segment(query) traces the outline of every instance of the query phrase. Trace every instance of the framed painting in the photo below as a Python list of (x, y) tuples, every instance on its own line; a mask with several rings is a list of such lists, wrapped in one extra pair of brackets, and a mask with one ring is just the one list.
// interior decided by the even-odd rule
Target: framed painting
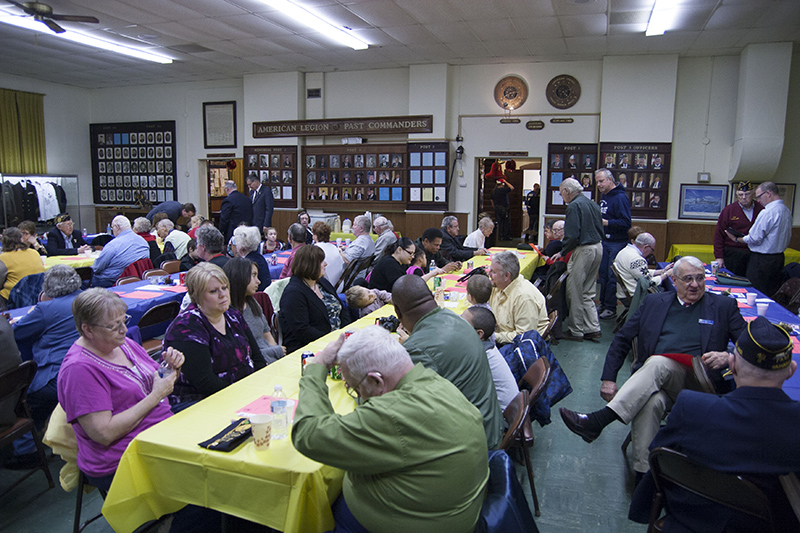
[(707, 185), (681, 184), (679, 218), (683, 219), (706, 220), (717, 220), (723, 208), (727, 205), (728, 192), (729, 185)]

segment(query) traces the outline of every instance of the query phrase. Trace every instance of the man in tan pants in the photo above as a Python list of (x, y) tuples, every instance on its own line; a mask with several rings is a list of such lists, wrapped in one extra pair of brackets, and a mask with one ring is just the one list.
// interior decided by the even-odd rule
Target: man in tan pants
[(562, 339), (581, 342), (585, 339), (594, 340), (602, 337), (597, 312), (593, 300), (596, 293), (596, 284), (602, 257), (602, 241), (603, 231), (602, 216), (598, 205), (582, 194), (583, 188), (575, 178), (568, 178), (562, 182), (559, 189), (562, 197), (567, 204), (562, 251), (552, 256), (555, 260), (572, 251), (567, 267), (567, 296), (569, 308), (568, 329)]

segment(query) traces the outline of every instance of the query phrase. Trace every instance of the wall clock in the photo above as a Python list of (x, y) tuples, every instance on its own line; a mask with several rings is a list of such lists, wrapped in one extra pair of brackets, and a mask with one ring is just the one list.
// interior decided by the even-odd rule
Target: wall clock
[(549, 103), (554, 107), (558, 109), (568, 109), (575, 105), (579, 100), (581, 93), (580, 85), (575, 77), (564, 74), (554, 77), (548, 84), (546, 90), (546, 96)]
[(524, 104), (528, 96), (528, 87), (524, 80), (518, 76), (511, 75), (505, 77), (498, 82), (494, 90), (494, 97), (496, 102), (502, 109), (509, 110), (517, 109)]

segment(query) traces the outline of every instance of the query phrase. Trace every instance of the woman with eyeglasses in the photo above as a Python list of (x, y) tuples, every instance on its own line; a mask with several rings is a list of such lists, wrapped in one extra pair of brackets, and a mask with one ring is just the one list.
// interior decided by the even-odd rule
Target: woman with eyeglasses
[(230, 306), (231, 301), (229, 280), (222, 269), (210, 262), (202, 262), (188, 271), (186, 277), (186, 285), (191, 304), (175, 318), (166, 331), (162, 345), (179, 350), (185, 354), (186, 361), (169, 400), (175, 412), (219, 391), (231, 384), (266, 366), (265, 361), (254, 337), (240, 311)]
[(167, 349), (162, 355), (162, 376), (159, 372), (159, 365), (150, 358), (142, 347), (126, 337), (127, 326), (130, 316), (126, 314), (127, 306), (116, 293), (100, 288), (94, 288), (83, 292), (73, 301), (72, 310), (77, 330), (80, 336), (67, 351), (58, 374), (58, 399), (74, 429), (78, 443), (77, 464), (93, 486), (108, 490), (122, 455), (131, 440), (142, 431), (171, 416), (168, 398), (185, 359), (179, 350)]
[(404, 237), (400, 237), (396, 241), (385, 248), (382, 256), (375, 265), (369, 278), (369, 288), (382, 290), (390, 292), (395, 281), (405, 274), (414, 257), (416, 248), (414, 243), (410, 238)]

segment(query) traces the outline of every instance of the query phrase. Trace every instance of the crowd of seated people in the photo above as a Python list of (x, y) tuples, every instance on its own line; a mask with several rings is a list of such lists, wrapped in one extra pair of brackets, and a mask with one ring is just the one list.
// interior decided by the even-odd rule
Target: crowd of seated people
[[(545, 332), (549, 324), (545, 295), (520, 273), (520, 258), (513, 252), (492, 253), (486, 276), (474, 275), (466, 286), (469, 307), (461, 318), (436, 303), (426, 281), (461, 269), (461, 262), (486, 253), (481, 239), (495, 227), (490, 218), (479, 219), (471, 236), (477, 246), (464, 246), (457, 219), (445, 216), (440, 227), (428, 228), (421, 235), (398, 237), (391, 222), (381, 216), (375, 224), (382, 251), (376, 252), (369, 216), (355, 217), (351, 245), (339, 248), (331, 242), (331, 227), (303, 213), (286, 229), (287, 243), (277, 240), (279, 229), (237, 225), (229, 242), (211, 220), (192, 220), (192, 237), (159, 213), (153, 225), (145, 218), (137, 219), (133, 228), (126, 217), (115, 217), (111, 225), (115, 238), (105, 245), (96, 261), (94, 286), (112, 286), (126, 265), (159, 252), (179, 254), (190, 303), (171, 322), (163, 338), (163, 351), (156, 361), (126, 335), (128, 321), (125, 304), (116, 294), (98, 287), (80, 292), (80, 279), (70, 266), (50, 268), (45, 277), (45, 292), (53, 302), (42, 302), (15, 326), (18, 339), (37, 338), (33, 356), (42, 361), (30, 399), (41, 389), (45, 407), (34, 417), (40, 427), (54, 407), (54, 392), (79, 440), (78, 465), (93, 485), (108, 489), (126, 445), (143, 430), (196, 403), (384, 305), (392, 305), (400, 323), (400, 344), (382, 330), (369, 329), (332, 342), (309, 363), (310, 370), (300, 382), (300, 400), (291, 437), (298, 451), (313, 459), (346, 470), (343, 494), (334, 506), (336, 519), (373, 527), (385, 512), (411, 528), (433, 519), (466, 531), (474, 526), (487, 482), (486, 453), (498, 447), (503, 433), (503, 411), (520, 391), (499, 349), (527, 331)], [(603, 376), (602, 396), (612, 402), (606, 409), (586, 414), (565, 410), (561, 413), (568, 428), (591, 443), (612, 421), (634, 422), (634, 468), (641, 479), (646, 471), (646, 449), (659, 428), (637, 418), (640, 413), (663, 415), (665, 409), (648, 404), (648, 386), (668, 406), (688, 384), (664, 383), (664, 376), (686, 372), (649, 357), (667, 347), (699, 356), (716, 373), (728, 362), (721, 343), (736, 339), (742, 331), (740, 320), (720, 315), (713, 343), (684, 338), (681, 345), (668, 327), (641, 348), (632, 383), (616, 387), (616, 375), (631, 338), (649, 323), (642, 313), (666, 311), (671, 326), (685, 319), (672, 310), (675, 295), (648, 302), (611, 345)], [(703, 293), (696, 262), (690, 259), (654, 272), (646, 263), (656, 244), (651, 234), (635, 230), (617, 263), (626, 288), (639, 277), (677, 280), (677, 297), (704, 312), (720, 299)], [(4, 231), (0, 264), (8, 268), (7, 283), (44, 269), (36, 245), (17, 228)], [(398, 443), (426, 416), (426, 427), (459, 445), (449, 450), (434, 439), (386, 468), (371, 491), (366, 489), (367, 468), (390, 461)], [(342, 375), (356, 395), (371, 401), (359, 406), (353, 416), (333, 415), (319, 381), (334, 362), (342, 365)], [(291, 249), (282, 266), (277, 318), (282, 337), (280, 345), (271, 319), (255, 296), (271, 285), (270, 255)], [(378, 255), (344, 296), (338, 283), (347, 264)], [(406, 482), (421, 494), (439, 495), (422, 505), (400, 498), (388, 503), (380, 497)], [(558, 253), (564, 222), (545, 223), (547, 260)], [(63, 238), (75, 233), (67, 219), (57, 227)], [(29, 466), (31, 450), (24, 448), (15, 464)], [(460, 417), (439, 417), (435, 406), (446, 406)], [(351, 436), (348, 446), (329, 446), (344, 434)], [(534, 277), (546, 275), (555, 262), (550, 259)], [(54, 280), (63, 278), (63, 290), (53, 290)], [(82, 250), (77, 238), (66, 252)], [(159, 361), (172, 372), (158, 374)], [(35, 322), (46, 311), (50, 321)], [(75, 329), (65, 331), (74, 317)]]

